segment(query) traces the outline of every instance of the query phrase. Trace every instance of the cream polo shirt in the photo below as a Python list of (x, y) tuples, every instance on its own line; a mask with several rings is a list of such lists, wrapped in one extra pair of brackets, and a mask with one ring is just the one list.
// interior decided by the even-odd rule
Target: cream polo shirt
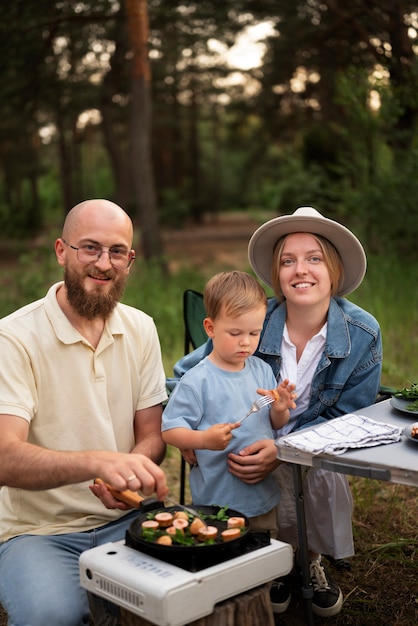
[[(0, 321), (0, 353), (3, 357), (0, 372), (0, 414), (13, 414), (30, 422), (29, 442), (42, 447), (65, 451), (89, 449), (129, 452), (134, 444), (133, 420), (136, 410), (156, 405), (166, 400), (167, 396), (159, 341), (155, 325), (151, 317), (139, 310), (119, 303), (105, 326), (101, 339), (96, 349), (75, 330), (58, 305), (56, 292), (61, 282), (50, 288), (45, 298), (24, 307)], [(5, 487), (0, 488), (0, 541), (25, 533), (38, 534), (57, 534), (88, 530), (120, 517), (124, 512), (107, 509), (88, 489), (89, 482), (42, 491), (30, 491)]]

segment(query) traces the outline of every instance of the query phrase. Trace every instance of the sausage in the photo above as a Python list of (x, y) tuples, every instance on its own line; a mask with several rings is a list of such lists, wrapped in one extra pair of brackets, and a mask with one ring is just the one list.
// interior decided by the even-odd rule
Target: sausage
[(221, 537), (223, 541), (229, 541), (238, 538), (241, 534), (240, 528), (236, 527), (234, 528), (229, 528), (221, 532)]
[(143, 528), (156, 529), (160, 526), (159, 525), (158, 521), (154, 520), (145, 520), (141, 525)]
[(214, 526), (204, 526), (199, 529), (198, 534), (198, 540), (201, 541), (206, 541), (211, 539), (215, 539), (218, 533), (218, 529)]
[(166, 545), (172, 545), (172, 538), (167, 535), (161, 535), (156, 541), (157, 544)]
[(173, 520), (173, 526), (178, 529), (182, 530), (188, 527), (190, 525), (189, 524), (188, 520), (181, 518), (176, 518), (176, 516)]
[(159, 524), (162, 527), (167, 527), (172, 525), (173, 520), (173, 516), (171, 513), (167, 512), (160, 512), (155, 515), (155, 519)]
[(243, 517), (239, 517), (233, 516), (228, 519), (227, 524), (227, 528), (241, 528), (245, 527), (245, 520)]
[(205, 526), (204, 522), (199, 518), (195, 518), (191, 524), (190, 527), (190, 533), (193, 535), (197, 535), (200, 529)]
[(184, 511), (175, 511), (173, 517), (174, 515), (174, 519), (183, 519), (188, 521), (189, 519), (188, 513)]

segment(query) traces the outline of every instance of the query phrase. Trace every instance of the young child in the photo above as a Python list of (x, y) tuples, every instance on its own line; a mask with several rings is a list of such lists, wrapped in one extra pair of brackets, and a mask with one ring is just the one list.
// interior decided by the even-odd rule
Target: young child
[[(196, 461), (190, 472), (190, 487), (193, 505), (206, 505), (227, 506), (245, 514), (250, 520), (250, 528), (255, 531), (269, 530), (273, 537), (277, 535), (276, 506), (280, 498), (276, 481), (271, 474), (256, 484), (248, 484), (228, 472), (227, 459), (229, 453), (237, 453), (248, 445), (260, 439), (274, 439), (275, 431), (289, 421), (289, 408), (295, 408), (295, 386), (285, 380), (278, 387), (270, 366), (253, 355), (258, 345), (267, 307), (267, 298), (264, 290), (255, 278), (244, 272), (232, 271), (214, 275), (207, 284), (203, 295), (207, 316), (204, 321), (204, 328), (213, 345), (212, 352), (182, 377), (171, 395), (163, 415), (162, 434), (164, 441), (182, 450), (194, 450)], [(239, 419), (246, 415), (258, 394), (272, 396), (276, 401), (246, 418), (240, 425)]]

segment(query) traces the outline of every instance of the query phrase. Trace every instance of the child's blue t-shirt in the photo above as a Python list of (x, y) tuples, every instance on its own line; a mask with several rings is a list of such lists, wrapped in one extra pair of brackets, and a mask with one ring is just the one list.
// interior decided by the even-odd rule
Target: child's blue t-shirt
[[(270, 366), (257, 357), (252, 356), (248, 358), (243, 369), (238, 372), (229, 372), (217, 367), (206, 357), (185, 374), (179, 381), (171, 395), (163, 414), (162, 431), (180, 427), (203, 431), (213, 424), (237, 421), (247, 413), (255, 400), (260, 397), (256, 392), (257, 388), (273, 389), (278, 386)], [(257, 484), (246, 484), (228, 471), (227, 456), (232, 452), (236, 454), (248, 445), (260, 440), (274, 438), (274, 431), (271, 425), (269, 407), (265, 407), (249, 416), (240, 427), (233, 430), (233, 437), (226, 449), (221, 451), (205, 450), (195, 450), (197, 464), (190, 469), (190, 489), (194, 505), (206, 505), (227, 506), (240, 512), (250, 518), (266, 513), (275, 507), (280, 499), (277, 483), (271, 474)]]

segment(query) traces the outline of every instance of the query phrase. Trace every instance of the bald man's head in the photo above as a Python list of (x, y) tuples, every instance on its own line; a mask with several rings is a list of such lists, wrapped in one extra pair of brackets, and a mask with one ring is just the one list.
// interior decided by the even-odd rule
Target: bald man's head
[(129, 240), (129, 249), (132, 246), (133, 232), (132, 220), (128, 215), (120, 206), (106, 199), (91, 199), (82, 202), (73, 207), (67, 215), (63, 226), (62, 237), (67, 241), (79, 236), (81, 231), (85, 231), (90, 228), (95, 229), (96, 225), (105, 223), (111, 228), (113, 224), (116, 230), (121, 228), (125, 231), (125, 235)]

